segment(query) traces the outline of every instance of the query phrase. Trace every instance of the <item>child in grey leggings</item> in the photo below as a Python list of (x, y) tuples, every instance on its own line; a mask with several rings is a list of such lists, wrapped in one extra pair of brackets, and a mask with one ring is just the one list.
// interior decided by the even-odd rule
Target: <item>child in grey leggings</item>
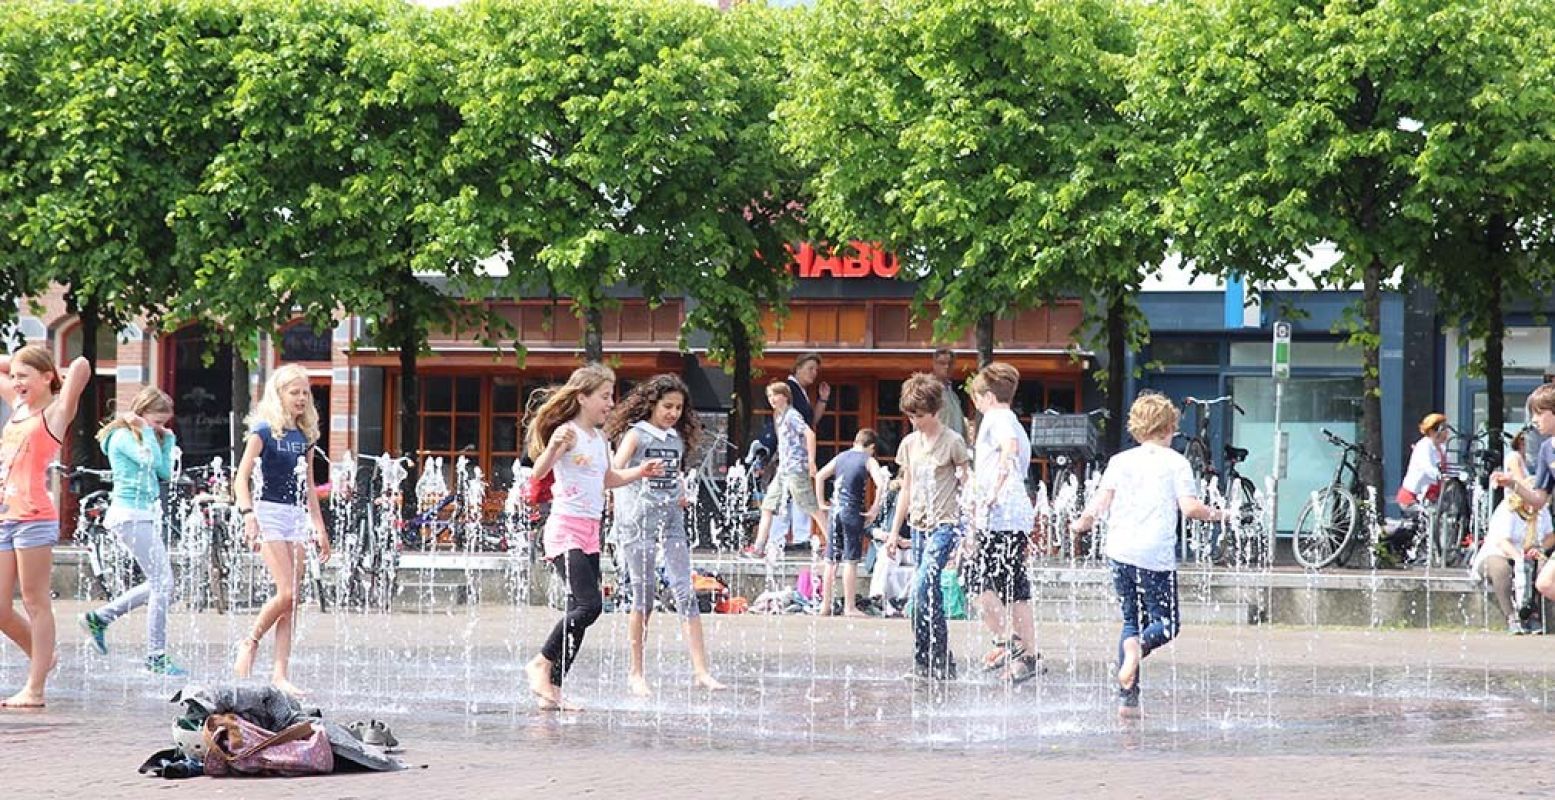
[(697, 417), (686, 408), (689, 391), (679, 377), (661, 374), (638, 385), (613, 412), (606, 425), (606, 432), (617, 444), (613, 459), (615, 469), (627, 469), (651, 459), (660, 462), (663, 474), (615, 490), (614, 526), (611, 537), (622, 553), (631, 589), (630, 639), (631, 649), (629, 689), (639, 697), (650, 694), (643, 667), (645, 628), (653, 609), (658, 580), (655, 565), (658, 550), (663, 547), (666, 577), (674, 595), (675, 608), (682, 619), (697, 684), (711, 690), (725, 688), (709, 671), (697, 601), (693, 588), (685, 512), (689, 502), (684, 472), (686, 453), (694, 448), (701, 431)]
[(105, 523), (130, 551), (147, 580), (94, 611), (83, 614), (79, 621), (100, 653), (107, 654), (106, 632), (109, 624), (141, 605), (148, 606), (146, 670), (156, 674), (179, 676), (188, 674), (166, 655), (167, 613), (172, 599), (173, 575), (160, 524), (160, 481), (170, 480), (176, 438), (166, 427), (174, 415), (171, 399), (157, 388), (148, 386), (135, 397), (129, 413), (106, 424), (97, 436), (113, 471), (112, 502)]

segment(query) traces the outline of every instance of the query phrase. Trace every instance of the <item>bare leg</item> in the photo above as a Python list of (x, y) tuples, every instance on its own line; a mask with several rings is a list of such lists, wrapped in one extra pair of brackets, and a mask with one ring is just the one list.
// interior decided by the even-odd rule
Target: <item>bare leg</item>
[(1010, 606), (1009, 610), (1014, 634), (1020, 638), (1026, 648), (1027, 655), (1037, 655), (1036, 646), (1036, 638), (1033, 607), (1029, 601), (1017, 601)]
[(630, 666), (629, 679), (629, 687), (632, 694), (643, 698), (652, 694), (644, 676), (644, 661), (645, 633), (649, 614), (634, 610), (629, 615)]
[(32, 635), (30, 623), (26, 617), (16, 611), (14, 603), (18, 577), (16, 551), (0, 551), (0, 602), (4, 603), (0, 610), (0, 631), (8, 638), (26, 655), (30, 657), (32, 650)]
[(51, 594), (52, 560), (52, 546), (42, 546), (15, 551), (16, 569), (30, 629), (29, 669), (27, 682), (23, 689), (3, 702), (3, 706), (16, 708), (44, 707), (47, 676), (55, 664), (56, 633)]
[(828, 561), (824, 567), (822, 575), (822, 595), (821, 616), (828, 616), (832, 614), (837, 567), (837, 563)]
[(289, 554), (292, 580), (290, 612), (280, 617), (276, 622), (274, 639), (275, 651), (272, 678), (273, 685), (284, 692), (294, 695), (302, 695), (303, 691), (289, 681), (290, 658), (295, 634), (297, 616), (300, 609), (299, 588), (301, 576), (305, 574), (306, 546), (300, 543), (286, 543), (287, 550), (282, 552), (283, 558)]
[(1549, 559), (1538, 572), (1535, 584), (1537, 591), (1546, 598), (1555, 600), (1555, 559)]
[(763, 508), (758, 526), (756, 538), (751, 546), (751, 550), (759, 554), (763, 551), (768, 540), (774, 514), (774, 512)]
[(985, 590), (978, 595), (977, 602), (984, 626), (995, 639), (1005, 639), (1008, 635), (1006, 612), (1004, 603), (996, 592), (989, 590)]
[(862, 616), (857, 607), (857, 583), (858, 561), (848, 561), (843, 563), (842, 568), (843, 593), (844, 601), (844, 615), (849, 616)]
[(542, 655), (537, 654), (525, 667), (526, 676), (528, 680), (531, 691), (537, 698), (541, 710), (557, 710), (560, 706), (560, 689), (551, 683), (550, 678), (552, 663)]
[(700, 616), (686, 619), (683, 624), (683, 629), (686, 636), (694, 671), (694, 679), (697, 685), (709, 690), (720, 690), (728, 688), (711, 675), (705, 648), (703, 629)]
[(1129, 637), (1123, 641), (1122, 645), (1124, 656), (1118, 671), (1117, 679), (1120, 687), (1126, 690), (1131, 688), (1135, 685), (1142, 656), (1142, 646), (1138, 637)]

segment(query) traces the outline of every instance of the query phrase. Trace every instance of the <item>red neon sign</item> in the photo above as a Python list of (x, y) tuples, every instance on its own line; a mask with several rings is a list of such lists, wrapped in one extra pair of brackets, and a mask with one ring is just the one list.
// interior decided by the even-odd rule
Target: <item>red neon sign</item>
[(798, 276), (803, 279), (831, 277), (852, 279), (869, 277), (892, 278), (898, 274), (901, 266), (894, 255), (868, 243), (852, 242), (849, 254), (843, 255), (834, 252), (828, 255), (821, 255), (810, 242), (800, 243), (797, 253), (790, 249), (793, 254)]

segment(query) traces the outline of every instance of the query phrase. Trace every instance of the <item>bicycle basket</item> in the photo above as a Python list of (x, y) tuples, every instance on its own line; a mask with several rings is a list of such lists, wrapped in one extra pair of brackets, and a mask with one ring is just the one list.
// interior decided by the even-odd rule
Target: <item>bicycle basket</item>
[(1032, 419), (1030, 436), (1033, 452), (1040, 455), (1054, 453), (1068, 453), (1083, 459), (1091, 459), (1101, 452), (1100, 434), (1090, 417), (1084, 414), (1036, 414)]

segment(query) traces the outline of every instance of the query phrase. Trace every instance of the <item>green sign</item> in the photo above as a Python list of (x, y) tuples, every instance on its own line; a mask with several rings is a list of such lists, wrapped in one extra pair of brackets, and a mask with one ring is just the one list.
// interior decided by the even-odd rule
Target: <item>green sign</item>
[(1290, 376), (1291, 325), (1287, 322), (1276, 322), (1273, 328), (1273, 350), (1272, 365), (1273, 377), (1278, 380), (1287, 380)]

